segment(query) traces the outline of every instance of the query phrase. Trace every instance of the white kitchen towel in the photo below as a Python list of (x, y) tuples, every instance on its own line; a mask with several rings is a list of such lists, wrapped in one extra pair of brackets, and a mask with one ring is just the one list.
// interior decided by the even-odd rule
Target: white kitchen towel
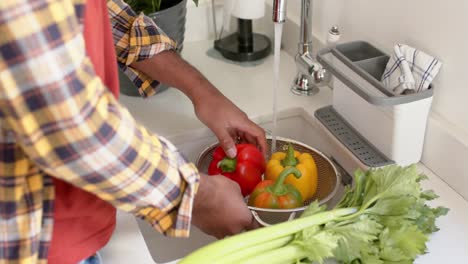
[(428, 89), (433, 80), (438, 73), (442, 64), (439, 60), (421, 51), (406, 45), (399, 44), (394, 46), (394, 53), (390, 58), (388, 62), (384, 73), (382, 77), (382, 81), (385, 86), (396, 94), (417, 93)]

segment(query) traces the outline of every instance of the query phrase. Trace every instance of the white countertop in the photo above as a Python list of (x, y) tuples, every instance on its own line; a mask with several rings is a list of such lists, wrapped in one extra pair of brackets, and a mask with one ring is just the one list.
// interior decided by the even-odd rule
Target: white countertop
[[(258, 121), (272, 113), (272, 99), (273, 81), (272, 68), (273, 56), (268, 57), (261, 65), (245, 67), (210, 57), (205, 55), (212, 45), (211, 40), (184, 44), (184, 58), (196, 67), (229, 98), (252, 118)], [(424, 187), (435, 191), (441, 197), (435, 201), (433, 205), (442, 205), (450, 208), (449, 214), (439, 219), (437, 223), (441, 230), (433, 235), (428, 243), (428, 254), (417, 259), (416, 263), (426, 264), (447, 263), (467, 263), (468, 253), (468, 202), (464, 199), (444, 182), (420, 163), (419, 169), (428, 175), (429, 180), (424, 182)], [(206, 130), (201, 122), (196, 118), (190, 101), (180, 92), (174, 89), (170, 89), (145, 100), (139, 98), (122, 95), (120, 100), (138, 120), (151, 130), (180, 143), (191, 138), (186, 135), (195, 131)], [(130, 215), (123, 213), (118, 213), (116, 230), (110, 242), (102, 251), (103, 259), (105, 264), (119, 264), (136, 263), (141, 264), (154, 263), (148, 251), (135, 219)], [(319, 108), (331, 104), (331, 90), (324, 87), (318, 95), (311, 97), (301, 97), (293, 95), (288, 89), (295, 74), (295, 68), (294, 59), (283, 51), (281, 57), (281, 75), (278, 106), (279, 111), (297, 107), (305, 109), (308, 113), (312, 113)]]

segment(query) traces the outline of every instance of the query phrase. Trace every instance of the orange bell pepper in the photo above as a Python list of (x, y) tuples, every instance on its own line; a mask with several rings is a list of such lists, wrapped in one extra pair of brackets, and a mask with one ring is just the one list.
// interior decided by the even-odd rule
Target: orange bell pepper
[(248, 204), (255, 207), (277, 209), (290, 209), (299, 207), (303, 206), (303, 200), (299, 191), (295, 187), (290, 184), (284, 184), (284, 181), (287, 176), (291, 174), (297, 177), (301, 177), (301, 173), (297, 168), (289, 167), (281, 173), (276, 181), (269, 180), (265, 180), (259, 183), (249, 197), (249, 201)]

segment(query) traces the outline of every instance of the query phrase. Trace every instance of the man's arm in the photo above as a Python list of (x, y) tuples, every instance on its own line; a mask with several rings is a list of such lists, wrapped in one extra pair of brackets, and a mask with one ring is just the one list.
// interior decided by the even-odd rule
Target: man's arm
[(198, 118), (214, 132), (223, 148), (230, 157), (236, 156), (235, 139), (239, 138), (249, 143), (256, 145), (266, 154), (266, 142), (264, 130), (251, 121), (244, 112), (243, 112), (220, 92), (197, 70), (181, 58), (178, 54), (173, 51), (164, 51), (151, 58), (130, 64), (131, 66), (153, 78), (177, 88), (189, 97), (193, 103)]
[(138, 15), (122, 0), (108, 0), (109, 14), (113, 28), (113, 34), (119, 65), (135, 83), (144, 97), (154, 94), (159, 83), (165, 83), (182, 91), (192, 100), (198, 118), (214, 132), (226, 153), (232, 158), (237, 154), (234, 145), (235, 139), (239, 138), (242, 140), (257, 145), (266, 155), (266, 142), (264, 130), (254, 123), (237, 107), (217, 90), (201, 73), (185, 61), (174, 50), (176, 44), (164, 34), (151, 19), (142, 14)]
[[(151, 133), (136, 122), (126, 109), (120, 105), (95, 74), (92, 64), (86, 56), (83, 37), (70, 0), (36, 0), (33, 5), (28, 2), (13, 4), (9, 1), (0, 1), (0, 93), (0, 111), (1, 129), (12, 132), (25, 153), (42, 170), (50, 175), (64, 180), (95, 195), (120, 209), (145, 219), (156, 229), (166, 234), (176, 236), (188, 236), (195, 196), (204, 197), (213, 188), (203, 179), (199, 185), (200, 177), (194, 165), (187, 162), (172, 144), (163, 138)], [(203, 201), (197, 200), (198, 205), (211, 211), (225, 212), (221, 205), (216, 205), (213, 200)], [(244, 227), (251, 218), (246, 207), (236, 226)], [(215, 226), (217, 235), (232, 230), (221, 221)], [(228, 186), (226, 195), (240, 196), (240, 191)], [(230, 203), (229, 197), (224, 197), (224, 203)]]

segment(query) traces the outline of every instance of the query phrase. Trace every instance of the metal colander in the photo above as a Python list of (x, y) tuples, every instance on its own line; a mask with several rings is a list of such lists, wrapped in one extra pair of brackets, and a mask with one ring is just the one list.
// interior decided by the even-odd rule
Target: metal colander
[[(318, 181), (317, 190), (314, 196), (304, 202), (304, 206), (292, 209), (268, 209), (249, 206), (249, 208), (258, 222), (263, 225), (268, 225), (285, 221), (290, 220), (296, 217), (298, 213), (302, 212), (311, 202), (318, 200), (320, 204), (326, 203), (333, 198), (336, 193), (339, 186), (339, 178), (340, 176), (336, 167), (328, 157), (316, 149), (307, 145), (294, 140), (280, 137), (277, 137), (276, 142), (276, 151), (286, 151), (290, 142), (293, 145), (294, 149), (302, 153), (304, 152), (311, 154), (315, 161), (318, 172)], [(202, 152), (197, 160), (197, 166), (201, 173), (207, 173), (209, 165), (212, 160), (212, 156), (215, 149), (219, 144), (217, 143), (208, 147)], [(271, 137), (267, 137), (267, 144), (268, 146), (267, 153), (271, 153), (271, 149), (272, 141)]]

